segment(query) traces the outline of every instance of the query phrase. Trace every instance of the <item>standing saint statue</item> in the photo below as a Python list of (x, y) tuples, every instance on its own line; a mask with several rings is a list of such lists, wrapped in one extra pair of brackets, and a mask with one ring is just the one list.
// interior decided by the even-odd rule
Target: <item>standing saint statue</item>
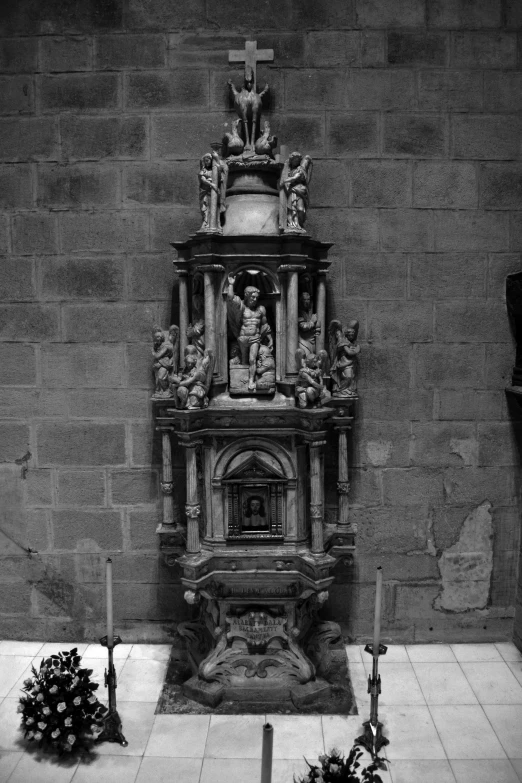
[(330, 336), (330, 360), (331, 364), (330, 373), (332, 380), (332, 397), (357, 398), (357, 376), (358, 359), (360, 352), (360, 347), (356, 342), (360, 323), (356, 320), (351, 321), (343, 332), (341, 322), (334, 319), (330, 324), (329, 330)]
[(313, 313), (313, 309), (311, 296), (307, 291), (303, 291), (299, 298), (298, 321), (298, 325), (299, 347), (308, 355), (315, 353), (316, 345), (316, 338), (321, 330), (321, 324), (318, 322), (317, 315)]
[(200, 294), (194, 294), (192, 297), (192, 321), (187, 328), (186, 333), (189, 343), (196, 348), (200, 356), (203, 356), (205, 348), (204, 297)]
[(228, 275), (227, 306), (229, 324), (238, 344), (241, 355), (241, 363), (249, 366), (248, 390), (253, 392), (256, 388), (256, 363), (261, 343), (265, 343), (272, 353), (273, 341), (270, 327), (267, 320), (265, 307), (258, 304), (260, 293), (259, 289), (253, 286), (247, 286), (244, 291), (244, 301), (234, 294), (235, 275)]
[(306, 219), (306, 213), (309, 202), (309, 185), (311, 178), (313, 163), (311, 157), (295, 151), (290, 154), (283, 173), (280, 187), (284, 190), (286, 198), (286, 226), (283, 230), (288, 233), (296, 232), (300, 233), (305, 231), (303, 227)]
[(216, 150), (204, 154), (200, 161), (200, 168), (198, 176), (199, 184), (199, 200), (202, 223), (199, 231), (203, 232), (210, 231), (220, 231), (220, 217), (226, 210), (226, 189), (228, 173), (227, 164), (221, 160)]

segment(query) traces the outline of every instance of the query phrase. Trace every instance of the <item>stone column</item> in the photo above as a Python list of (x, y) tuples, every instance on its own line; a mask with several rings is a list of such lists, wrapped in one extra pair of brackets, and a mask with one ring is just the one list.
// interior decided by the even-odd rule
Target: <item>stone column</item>
[(162, 443), (162, 474), (161, 489), (163, 497), (163, 526), (174, 525), (173, 508), (173, 487), (172, 464), (171, 436), (169, 430), (161, 429)]
[(338, 475), (337, 490), (339, 498), (339, 507), (338, 526), (349, 526), (349, 492), (350, 488), (349, 479), (348, 448), (348, 431), (351, 426), (351, 417), (344, 422), (340, 422), (338, 417), (335, 421), (335, 428), (338, 432)]
[[(217, 191), (212, 188), (210, 195), (210, 211), (209, 228), (213, 232), (218, 232), (219, 208), (219, 196)], [(213, 154), (212, 159), (212, 183), (217, 189), (219, 184), (219, 162)]]
[(179, 315), (180, 337), (180, 362), (183, 361), (184, 350), (187, 345), (187, 330), (189, 321), (188, 314), (188, 294), (187, 290), (188, 274), (187, 270), (183, 269), (178, 269), (179, 283)]
[(209, 264), (209, 265), (198, 267), (197, 271), (203, 272), (204, 290), (204, 308), (205, 330), (205, 350), (211, 350), (216, 360), (214, 367), (214, 376), (219, 373), (221, 353), (223, 346), (217, 344), (216, 336), (218, 331), (217, 324), (218, 311), (216, 305), (216, 275), (220, 279), (222, 274), (225, 270), (223, 266), (219, 264)]
[(326, 280), (326, 271), (320, 271), (318, 274), (317, 287), (316, 314), (321, 328), (320, 332), (316, 337), (316, 353), (324, 349), (325, 345), (326, 325), (325, 321), (326, 315), (326, 306), (325, 308), (326, 298), (325, 284)]
[(190, 441), (183, 444), (186, 450), (186, 503), (185, 510), (187, 518), (187, 543), (186, 550), (188, 554), (194, 554), (200, 551), (199, 519), (201, 512), (201, 507), (199, 502), (198, 491), (196, 449), (203, 441)]
[(204, 287), (204, 307), (205, 329), (205, 349), (212, 350), (215, 354), (215, 302), (213, 281), (211, 272), (203, 267)]
[(286, 330), (286, 374), (291, 374), (295, 375), (297, 372), (295, 353), (298, 347), (298, 272), (307, 270), (304, 265), (290, 264), (286, 264), (279, 267), (278, 272), (287, 272), (286, 301), (286, 323), (282, 325)]
[(320, 554), (324, 552), (323, 524), (323, 493), (322, 474), (321, 457), (322, 449), (326, 441), (314, 441), (309, 443), (310, 455), (310, 481), (311, 497), (310, 502), (311, 536), (312, 544), (311, 549), (313, 554)]

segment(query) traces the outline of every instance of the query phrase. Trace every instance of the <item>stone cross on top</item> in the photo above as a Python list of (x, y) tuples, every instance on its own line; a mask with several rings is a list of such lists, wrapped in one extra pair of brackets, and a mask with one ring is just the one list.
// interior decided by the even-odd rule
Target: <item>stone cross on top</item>
[(245, 41), (245, 50), (229, 50), (229, 63), (238, 62), (245, 62), (245, 77), (247, 77), (249, 68), (251, 69), (254, 83), (254, 92), (256, 88), (256, 63), (260, 61), (266, 62), (274, 60), (274, 53), (273, 49), (257, 49), (257, 41)]

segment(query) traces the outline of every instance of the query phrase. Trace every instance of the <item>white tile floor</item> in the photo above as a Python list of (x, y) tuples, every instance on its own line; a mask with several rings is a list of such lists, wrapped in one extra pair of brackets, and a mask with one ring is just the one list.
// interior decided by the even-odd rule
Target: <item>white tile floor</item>
[[(116, 648), (115, 661), (119, 679), (118, 704), (128, 748), (108, 743), (98, 746), (94, 757), (57, 762), (53, 756), (40, 753), (22, 739), (16, 710), (20, 686), (34, 660), (37, 667), (44, 653), (71, 648), (72, 644), (2, 641), (0, 645), (0, 783), (151, 783), (255, 783), (260, 779), (261, 727), (266, 718), (274, 725), (273, 783), (292, 783), (294, 774), (305, 770), (303, 755), (311, 760), (335, 746), (347, 752), (368, 715), (367, 676), (371, 660), (358, 645), (346, 648), (360, 716), (260, 716), (154, 715), (161, 688), (170, 650), (166, 645), (122, 645)], [(520, 783), (522, 779), (522, 655), (511, 643), (442, 645), (390, 646), (386, 657), (381, 659), (382, 693), (380, 716), (390, 741), (386, 755), (390, 761), (389, 772), (381, 774), (385, 783)], [(107, 652), (97, 644), (77, 645), (85, 663), (94, 671), (93, 677), (101, 683)]]

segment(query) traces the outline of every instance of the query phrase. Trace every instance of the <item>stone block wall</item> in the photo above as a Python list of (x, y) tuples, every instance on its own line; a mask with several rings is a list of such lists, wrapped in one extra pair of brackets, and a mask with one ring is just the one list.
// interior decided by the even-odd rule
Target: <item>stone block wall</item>
[[(275, 50), (275, 63), (259, 67), (259, 80), (270, 82), (272, 129), (287, 146), (310, 153), (315, 160), (308, 228), (319, 239), (333, 242), (329, 317), (360, 319), (362, 346), (359, 413), (351, 449), (353, 519), (360, 529), (354, 566), (341, 566), (329, 610), (352, 636), (364, 636), (371, 626), (374, 568), (381, 562), (385, 569), (385, 628), (393, 640), (490, 639), (510, 636), (514, 612), (520, 526), (519, 433), (503, 394), (515, 356), (504, 303), (504, 276), (519, 269), (522, 246), (522, 87), (521, 4), (516, 0), (111, 0), (6, 0), (0, 10), (0, 480), (1, 514), (0, 633), (5, 637), (94, 638), (103, 632), (103, 565), (107, 552), (114, 555), (116, 624), (128, 640), (172, 638), (176, 621), (187, 617), (177, 574), (160, 561), (155, 531), (160, 512), (158, 492), (159, 455), (150, 417), (150, 329), (154, 322), (170, 323), (174, 282), (170, 244), (198, 228), (197, 175), (199, 157), (233, 120), (226, 88), (227, 77), (241, 78), (241, 69), (228, 67), (228, 48), (242, 48), (246, 37)], [(335, 463), (328, 464), (328, 514), (335, 519)], [(182, 487), (181, 456), (176, 455), (176, 485)], [(181, 488), (176, 497), (177, 514), (184, 507)]]

